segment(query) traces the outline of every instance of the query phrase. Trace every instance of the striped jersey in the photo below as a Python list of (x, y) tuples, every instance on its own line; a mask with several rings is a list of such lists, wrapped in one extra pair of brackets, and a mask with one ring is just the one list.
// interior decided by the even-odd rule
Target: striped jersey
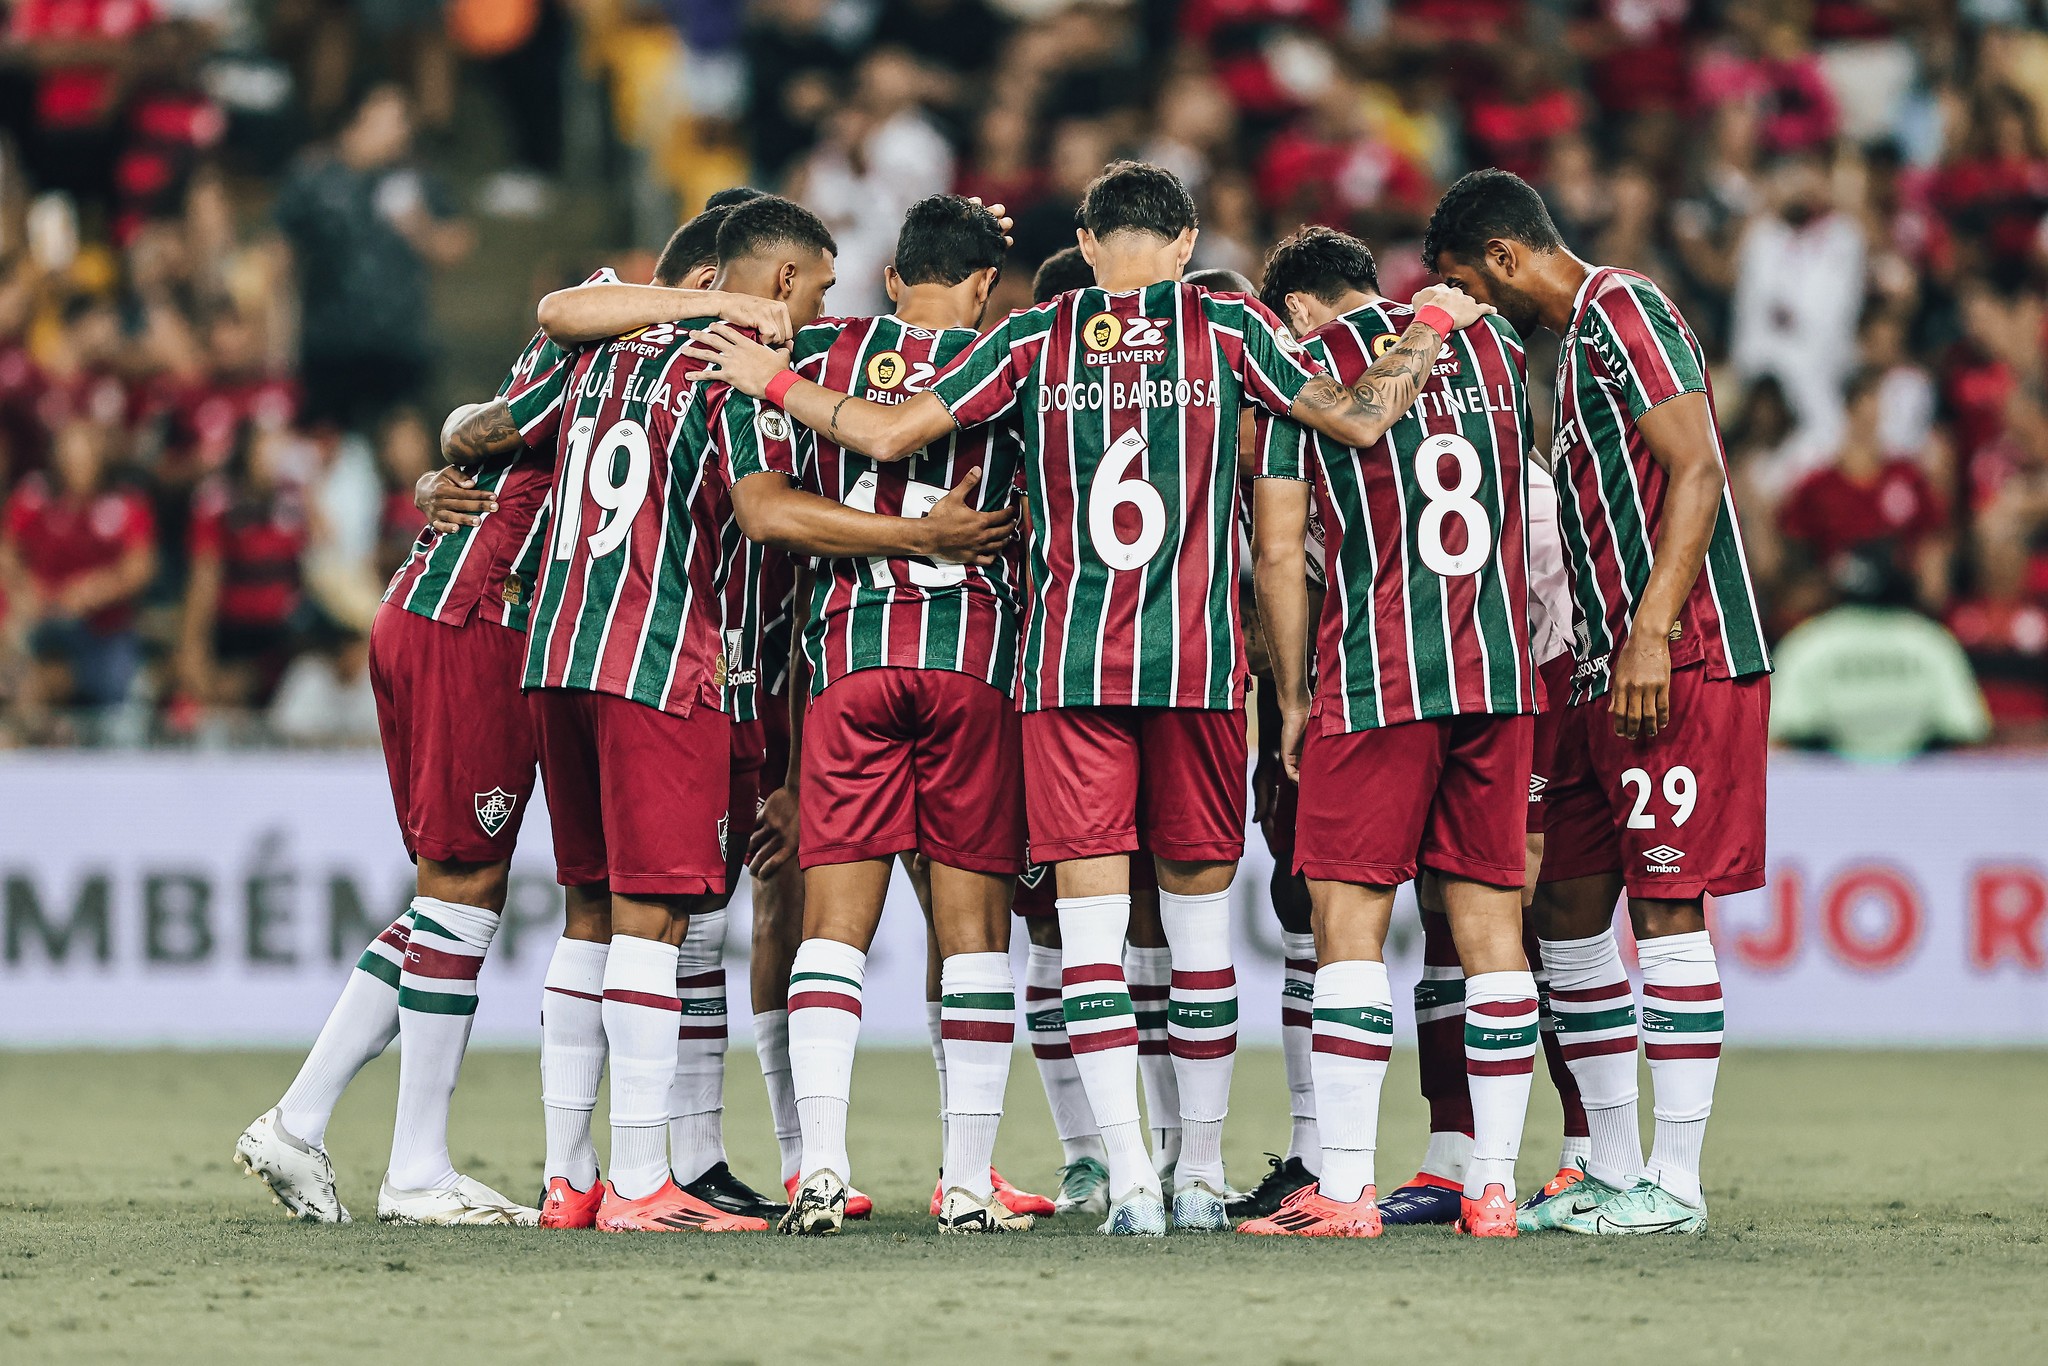
[[(982, 568), (915, 558), (841, 558), (820, 560), (803, 646), (815, 693), (845, 674), (872, 667), (932, 668), (963, 672), (1011, 693), (1016, 677), (1019, 566), (1008, 556)], [(1003, 507), (1013, 497), (1021, 447), (1006, 424), (963, 427), (903, 461), (879, 463), (816, 434), (799, 451), (806, 487), (864, 512), (922, 517), (974, 467), (983, 471), (972, 500), (981, 511)], [(824, 320), (798, 332), (792, 354), (793, 369), (822, 386), (884, 404), (899, 404), (928, 388), (937, 372), (975, 343), (979, 334), (971, 328), (923, 329), (884, 317)]]
[(682, 354), (689, 330), (708, 322), (662, 323), (584, 350), (559, 384), (552, 414), (541, 414), (539, 395), (513, 410), (523, 429), (555, 433), (560, 452), (550, 500), (551, 520), (531, 625), (525, 686), (572, 688), (614, 694), (681, 716), (700, 703), (724, 708), (729, 675), (740, 664), (742, 642), (726, 620), (726, 593), (740, 543), (729, 500), (733, 481), (771, 468), (794, 477), (793, 424), (778, 410), (764, 408), (723, 384), (694, 384), (684, 377), (697, 364)]
[(752, 721), (760, 718), (763, 697), (786, 697), (791, 649), (792, 609), (796, 575), (796, 562), (785, 552), (744, 538), (735, 521), (726, 529), (732, 560), (726, 585), (724, 626), (729, 653), (725, 710), (736, 722)]
[[(1581, 287), (1559, 357), (1552, 467), (1558, 485), (1561, 529), (1571, 567), (1577, 631), (1574, 702), (1604, 695), (1608, 686), (1611, 655), (1623, 642), (1651, 572), (1654, 542), (1660, 528), (1667, 477), (1641, 436), (1636, 422), (1651, 408), (1688, 392), (1713, 396), (1702, 349), (1672, 303), (1649, 279), (1628, 270), (1596, 267)], [(1702, 571), (1680, 612), (1669, 651), (1673, 668), (1704, 661), (1712, 678), (1740, 677), (1769, 670), (1769, 658), (1731, 492), (1724, 482), (1721, 505)], [(1716, 454), (1726, 464), (1715, 421)]]
[[(407, 559), (389, 583), (382, 600), (448, 625), (463, 625), (475, 611), (485, 619), (523, 631), (527, 628), (540, 541), (545, 535), (541, 510), (552, 481), (554, 450), (551, 441), (539, 449), (529, 444), (474, 471), (477, 486), (497, 494), (498, 510), (481, 515), (477, 525), (445, 534), (423, 527)], [(508, 401), (528, 390), (545, 391), (574, 357), (537, 330), (498, 390), (496, 397)], [(609, 268), (599, 270), (584, 283), (617, 282)]]
[(1262, 304), (1243, 296), (1165, 281), (1125, 292), (1086, 287), (1014, 314), (956, 359), (931, 386), (964, 429), (1015, 413), (1031, 514), (1026, 563), (1030, 588), (1019, 672), (1021, 709), (1129, 705), (1228, 709), (1242, 706), (1245, 665), (1238, 615), (1239, 409), (1249, 403), (1285, 415), (1300, 389), (1321, 372)]
[[(1329, 585), (1318, 630), (1315, 714), (1324, 733), (1344, 733), (1460, 714), (1513, 714), (1538, 710), (1530, 652), (1525, 470), (1529, 428), (1524, 351), (1513, 329), (1495, 316), (1448, 338), (1415, 402), (1374, 445), (1360, 449), (1314, 434), (1286, 419), (1260, 418), (1260, 475), (1314, 480), (1325, 535)], [(1332, 321), (1304, 338), (1306, 350), (1349, 386), (1397, 342), (1414, 317), (1411, 307), (1380, 299)]]

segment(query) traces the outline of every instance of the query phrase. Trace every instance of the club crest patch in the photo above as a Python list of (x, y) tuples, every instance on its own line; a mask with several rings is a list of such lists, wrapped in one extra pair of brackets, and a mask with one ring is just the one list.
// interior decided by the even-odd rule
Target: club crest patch
[(474, 810), (480, 825), (488, 837), (496, 837), (503, 829), (511, 817), (517, 805), (518, 797), (500, 788), (494, 788), (490, 791), (474, 794)]

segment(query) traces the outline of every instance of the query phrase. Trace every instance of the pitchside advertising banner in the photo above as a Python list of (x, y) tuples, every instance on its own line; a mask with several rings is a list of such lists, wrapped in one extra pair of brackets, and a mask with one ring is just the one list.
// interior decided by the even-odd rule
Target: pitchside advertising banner
[[(311, 1040), (363, 945), (408, 902), (410, 870), (396, 836), (378, 756), (13, 754), (0, 758), (0, 1046), (295, 1045)], [(1770, 887), (1713, 906), (1734, 1044), (2048, 1044), (2048, 758), (1954, 757), (1883, 769), (1781, 755), (1770, 771)], [(535, 1046), (542, 975), (562, 918), (543, 810), (527, 817), (505, 922), (480, 981), (479, 1041)], [(924, 1041), (924, 931), (917, 905), (900, 873), (868, 966), (863, 1035), (877, 1043)], [(1281, 954), (1266, 892), (1271, 863), (1255, 834), (1234, 892), (1243, 1035), (1249, 1043), (1277, 1042)], [(1399, 1002), (1419, 974), (1420, 946), (1412, 899), (1404, 892), (1389, 954)], [(735, 1029), (746, 1026), (747, 895), (735, 900), (728, 968)]]

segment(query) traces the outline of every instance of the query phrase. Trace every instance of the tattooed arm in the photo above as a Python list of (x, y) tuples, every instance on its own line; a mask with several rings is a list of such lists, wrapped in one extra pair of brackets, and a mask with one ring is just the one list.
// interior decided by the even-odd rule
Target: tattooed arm
[(500, 456), (514, 451), (525, 441), (504, 399), (453, 411), (443, 428), (441, 446), (443, 457), (454, 465), (473, 466), (493, 456)]
[[(1396, 344), (1348, 388), (1326, 375), (1311, 381), (1297, 393), (1290, 416), (1305, 426), (1355, 448), (1373, 445), (1414, 404), (1447, 337), (1419, 320), (1404, 330)], [(1433, 306), (1449, 314), (1456, 330), (1470, 325), (1493, 308), (1477, 303), (1451, 285), (1425, 287), (1412, 300), (1417, 310)]]

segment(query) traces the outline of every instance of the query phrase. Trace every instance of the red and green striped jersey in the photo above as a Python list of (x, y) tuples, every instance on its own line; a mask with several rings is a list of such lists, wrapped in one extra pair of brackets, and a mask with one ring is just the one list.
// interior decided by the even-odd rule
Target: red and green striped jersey
[(1285, 415), (1302, 386), (1321, 373), (1267, 308), (1246, 297), (1164, 282), (1121, 293), (1086, 287), (1011, 316), (958, 358), (931, 386), (963, 429), (991, 422), (1015, 410), (1032, 517), (1026, 559), (1030, 590), (1020, 669), (1020, 703), (1025, 711), (1067, 706), (1135, 705), (1227, 709), (1242, 706), (1245, 665), (1238, 616), (1239, 410), (1249, 403)]
[(694, 384), (684, 377), (696, 364), (682, 354), (688, 331), (709, 321), (664, 323), (585, 350), (572, 369), (553, 421), (561, 450), (550, 500), (551, 526), (531, 625), (525, 686), (571, 688), (610, 693), (681, 716), (700, 703), (721, 707), (740, 644), (726, 634), (726, 594), (739, 542), (729, 500), (733, 481), (771, 468), (794, 478), (793, 425), (786, 416), (720, 384)]
[[(524, 632), (531, 608), (539, 544), (546, 534), (541, 510), (552, 481), (555, 448), (550, 440), (538, 448), (529, 444), (472, 472), (479, 486), (497, 493), (498, 510), (481, 516), (477, 525), (446, 534), (423, 527), (410, 555), (387, 586), (384, 601), (448, 625), (463, 625), (474, 611), (486, 619)], [(574, 358), (537, 330), (495, 396), (508, 401), (528, 391), (546, 391)], [(617, 282), (609, 268), (598, 270), (584, 283)]]
[[(913, 557), (827, 559), (819, 562), (803, 646), (815, 694), (843, 675), (873, 667), (931, 668), (965, 672), (1009, 693), (1014, 689), (1019, 615), (1016, 562), (1010, 557), (978, 569)], [(1002, 507), (1013, 498), (1021, 447), (1009, 426), (992, 424), (963, 428), (903, 461), (879, 463), (814, 433), (800, 449), (804, 483), (813, 491), (861, 510), (896, 516), (921, 517), (972, 469), (983, 470), (972, 501), (982, 511)], [(971, 328), (928, 330), (886, 317), (823, 320), (798, 332), (791, 361), (797, 372), (826, 387), (892, 406), (926, 390), (937, 372), (974, 344), (980, 335)]]
[[(1283, 418), (1260, 418), (1260, 475), (1313, 480), (1325, 538), (1329, 584), (1318, 629), (1315, 715), (1325, 733), (1343, 733), (1459, 714), (1511, 714), (1538, 711), (1529, 645), (1525, 457), (1530, 439), (1524, 349), (1510, 325), (1491, 316), (1447, 340), (1414, 404), (1374, 445), (1359, 449), (1314, 434)], [(1393, 345), (1415, 316), (1409, 306), (1378, 299), (1308, 334), (1304, 347), (1346, 385), (1354, 383)]]
[[(1648, 410), (1685, 393), (1712, 395), (1703, 350), (1671, 301), (1648, 279), (1629, 270), (1595, 268), (1580, 289), (1559, 358), (1553, 463), (1560, 501), (1560, 524), (1571, 569), (1577, 634), (1573, 701), (1601, 696), (1608, 688), (1611, 655), (1622, 644), (1651, 573), (1654, 543), (1660, 529), (1667, 476), (1651, 454), (1636, 423)], [(1726, 484), (1703, 568), (1681, 610), (1669, 651), (1674, 668), (1705, 661), (1711, 678), (1740, 677), (1769, 670), (1769, 656), (1730, 489)], [(1712, 423), (1717, 457), (1726, 465), (1716, 422)]]
[(762, 696), (787, 697), (792, 617), (791, 602), (795, 588), (795, 563), (787, 553), (744, 538), (735, 521), (727, 525), (725, 553), (730, 565), (724, 595), (724, 647), (727, 660), (725, 710), (735, 722), (759, 720)]

